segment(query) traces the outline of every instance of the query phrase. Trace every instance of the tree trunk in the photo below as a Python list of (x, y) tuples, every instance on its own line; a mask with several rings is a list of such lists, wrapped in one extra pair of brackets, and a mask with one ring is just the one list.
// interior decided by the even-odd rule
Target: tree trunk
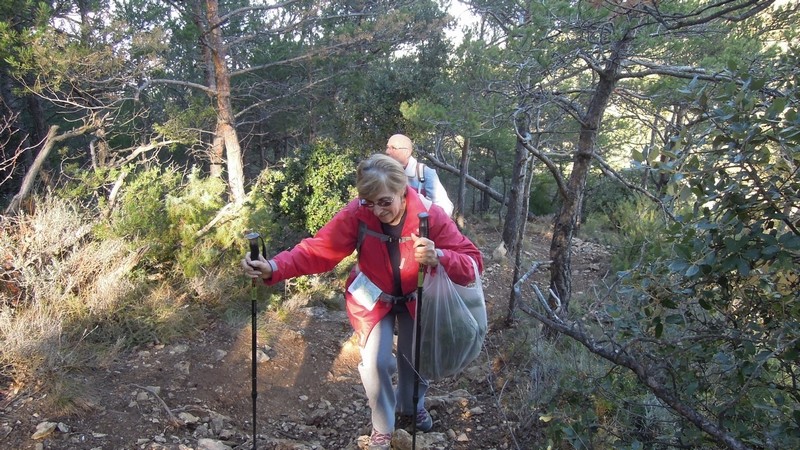
[[(224, 158), (225, 147), (222, 130), (221, 119), (216, 122), (216, 128), (210, 144), (210, 148), (206, 151), (209, 162), (209, 173), (211, 177), (220, 178), (223, 176), (225, 157)], [(211, 48), (205, 40), (205, 36), (199, 38), (199, 44), (202, 51), (204, 74), (205, 81), (207, 86), (216, 92), (217, 88), (216, 73), (213, 55)], [(201, 1), (192, 1), (192, 8), (193, 14), (191, 14), (192, 19), (199, 30), (205, 30), (209, 28), (208, 22), (204, 20)]]
[[(522, 258), (524, 238), (526, 231), (527, 221), (522, 221), (521, 225), (518, 231), (516, 246), (511, 249), (511, 254), (514, 259), (513, 281), (512, 286), (516, 285), (521, 277), (520, 273), (522, 268)], [(511, 289), (508, 310), (506, 320), (506, 326), (512, 326), (517, 303), (519, 300), (519, 290)], [(533, 176), (529, 176), (524, 191), (525, 198), (530, 198), (530, 191), (533, 179)], [(527, 216), (529, 207), (528, 201), (523, 204), (523, 210), (520, 215)], [(529, 158), (528, 162), (529, 166), (527, 172), (532, 174), (534, 162), (533, 158)]]
[(555, 219), (550, 255), (552, 261), (550, 287), (552, 293), (548, 299), (551, 308), (566, 316), (571, 295), (571, 241), (578, 229), (582, 203), (585, 192), (587, 178), (596, 148), (596, 141), (604, 113), (619, 77), (621, 61), (626, 53), (633, 36), (629, 32), (615, 45), (604, 70), (599, 73), (599, 81), (594, 91), (585, 114), (582, 118), (578, 143), (561, 208)]
[[(528, 200), (524, 195), (525, 187), (525, 183), (528, 177), (527, 170), (531, 156), (523, 142), (518, 138), (516, 141), (515, 152), (515, 157), (512, 180), (507, 207), (506, 217), (502, 235), (502, 239), (507, 249), (511, 250), (516, 247), (519, 234), (520, 222), (525, 220), (528, 215), (522, 215), (526, 210), (525, 205)], [(528, 116), (524, 114), (520, 114), (515, 120), (515, 125), (520, 135), (525, 136), (529, 134), (530, 124), (530, 120)]]
[(236, 124), (230, 97), (230, 77), (226, 62), (226, 48), (222, 40), (221, 25), (219, 16), (217, 0), (207, 0), (207, 18), (210, 28), (208, 36), (214, 67), (217, 90), (216, 96), (218, 120), (217, 135), (222, 137), (226, 152), (229, 188), (232, 202), (236, 205), (242, 204), (245, 200), (243, 167), (242, 155), (237, 133), (235, 128)]
[(223, 174), (224, 164), (224, 154), (225, 146), (222, 121), (218, 121), (216, 127), (216, 132), (212, 139), (211, 147), (208, 154), (210, 167), (209, 166), (210, 177), (221, 178)]
[(470, 138), (466, 138), (462, 147), (460, 166), (461, 175), (459, 178), (459, 185), (457, 197), (456, 214), (457, 219), (456, 220), (460, 229), (463, 229), (465, 224), (464, 218), (466, 209), (466, 174), (468, 173), (469, 161), (469, 154), (471, 142)]

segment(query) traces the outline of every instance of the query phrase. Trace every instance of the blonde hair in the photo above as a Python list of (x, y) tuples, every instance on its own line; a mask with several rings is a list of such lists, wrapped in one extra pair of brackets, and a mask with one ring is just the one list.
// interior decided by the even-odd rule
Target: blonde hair
[(385, 189), (396, 194), (404, 194), (407, 186), (408, 180), (404, 170), (400, 163), (385, 154), (375, 154), (359, 163), (357, 170), (356, 188), (360, 198), (372, 198)]

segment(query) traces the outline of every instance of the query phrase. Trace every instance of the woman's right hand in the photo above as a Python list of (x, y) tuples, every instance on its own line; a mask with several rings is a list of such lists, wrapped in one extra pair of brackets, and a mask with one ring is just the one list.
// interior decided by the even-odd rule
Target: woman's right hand
[(258, 260), (251, 260), (250, 252), (249, 251), (241, 261), (241, 265), (246, 276), (253, 278), (270, 279), (272, 275), (272, 268), (268, 261), (260, 254)]

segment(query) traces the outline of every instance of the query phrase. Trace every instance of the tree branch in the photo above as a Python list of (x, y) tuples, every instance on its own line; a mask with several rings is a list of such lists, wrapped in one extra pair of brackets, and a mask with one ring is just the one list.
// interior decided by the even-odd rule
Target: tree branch
[(550, 308), (544, 296), (536, 289), (539, 302), (547, 313), (543, 315), (533, 307), (522, 302), (519, 303), (520, 310), (540, 321), (549, 327), (573, 338), (591, 352), (620, 366), (625, 367), (632, 371), (643, 384), (648, 387), (653, 394), (690, 422), (722, 444), (733, 450), (750, 450), (751, 448), (731, 435), (708, 418), (681, 400), (677, 394), (657, 379), (652, 373), (652, 369), (639, 362), (639, 355), (629, 351), (620, 351), (618, 347), (609, 348), (601, 345), (580, 329), (579, 325), (571, 321), (566, 321), (558, 316), (554, 310)]
[(43, 142), (42, 148), (28, 171), (23, 179), (19, 192), (14, 196), (4, 212), (7, 215), (14, 214), (18, 211), (22, 201), (28, 197), (33, 186), (33, 182), (38, 174), (45, 160), (54, 146), (55, 143), (69, 139), (98, 129), (103, 120), (95, 118), (79, 128), (64, 133), (60, 135), (56, 134), (59, 127), (55, 125), (51, 126)]
[(667, 215), (671, 220), (676, 221), (676, 219), (672, 213), (667, 209), (663, 202), (645, 189), (631, 183), (626, 180), (620, 175), (609, 165), (605, 162), (601, 156), (595, 153), (592, 156), (598, 163), (602, 172), (607, 176), (615, 179), (629, 189), (641, 193), (649, 199), (660, 206), (665, 215)]

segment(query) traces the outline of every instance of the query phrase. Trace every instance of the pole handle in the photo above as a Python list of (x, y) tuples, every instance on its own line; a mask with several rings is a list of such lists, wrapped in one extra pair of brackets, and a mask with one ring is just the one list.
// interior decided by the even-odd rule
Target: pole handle
[(251, 260), (255, 261), (259, 259), (259, 247), (258, 242), (261, 237), (259, 233), (254, 231), (251, 231), (245, 235), (245, 238), (249, 240), (250, 258)]
[(428, 223), (429, 215), (427, 212), (422, 212), (418, 214), (419, 222), (419, 236), (427, 238), (429, 233)]

